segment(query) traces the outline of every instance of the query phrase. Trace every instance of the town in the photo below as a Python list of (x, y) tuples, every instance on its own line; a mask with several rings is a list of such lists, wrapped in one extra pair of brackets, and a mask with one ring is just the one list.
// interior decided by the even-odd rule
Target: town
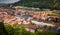
[[(50, 11), (52, 10), (48, 9), (43, 9), (42, 11), (38, 8), (32, 8), (20, 6), (17, 6), (13, 7), (11, 8), (13, 9), (9, 8), (0, 7), (0, 20), (4, 20), (4, 24), (8, 24), (14, 26), (12, 25), (17, 24), (24, 25), (25, 26), (27, 31), (34, 32), (36, 28), (37, 30), (37, 28), (41, 31), (46, 30), (50, 30), (48, 29), (52, 30), (50, 31), (57, 32), (58, 29), (60, 29), (60, 17), (56, 16), (58, 14), (52, 13), (57, 10)], [(45, 27), (46, 25), (46, 29)], [(50, 28), (51, 28), (51, 29), (50, 29)]]

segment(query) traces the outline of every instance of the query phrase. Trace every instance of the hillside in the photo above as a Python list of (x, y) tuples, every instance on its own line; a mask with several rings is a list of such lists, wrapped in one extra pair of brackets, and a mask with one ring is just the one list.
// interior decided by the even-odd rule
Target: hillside
[(18, 5), (23, 6), (32, 7), (43, 8), (56, 9), (60, 9), (60, 0), (20, 0), (19, 2), (14, 4), (14, 5)]

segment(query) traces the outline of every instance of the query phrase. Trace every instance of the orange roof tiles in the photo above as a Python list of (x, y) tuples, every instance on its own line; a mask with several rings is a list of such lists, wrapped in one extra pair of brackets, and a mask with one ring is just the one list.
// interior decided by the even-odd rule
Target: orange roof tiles
[(31, 29), (36, 29), (38, 27), (36, 25), (26, 24), (25, 23), (25, 27)]

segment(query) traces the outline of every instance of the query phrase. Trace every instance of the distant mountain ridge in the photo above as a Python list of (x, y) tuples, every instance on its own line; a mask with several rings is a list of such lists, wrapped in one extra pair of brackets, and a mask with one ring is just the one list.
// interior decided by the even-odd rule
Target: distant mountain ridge
[(59, 9), (60, 11), (60, 0), (23, 0), (19, 1), (18, 3), (16, 3), (12, 5), (19, 6), (19, 5), (22, 6), (33, 7), (37, 8), (41, 8), (54, 9)]

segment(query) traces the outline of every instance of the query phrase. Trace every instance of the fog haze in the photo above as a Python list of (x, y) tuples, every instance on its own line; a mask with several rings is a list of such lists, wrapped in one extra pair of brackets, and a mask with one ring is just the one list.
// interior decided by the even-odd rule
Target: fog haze
[(5, 4), (14, 3), (19, 1), (21, 0), (0, 0), (0, 3), (7, 3)]

